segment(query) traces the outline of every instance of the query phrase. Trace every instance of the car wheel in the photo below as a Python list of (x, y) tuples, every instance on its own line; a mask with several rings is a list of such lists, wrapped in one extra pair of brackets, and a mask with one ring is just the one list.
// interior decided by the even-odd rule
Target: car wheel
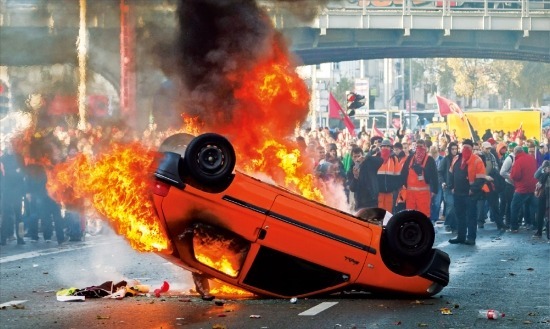
[(194, 138), (188, 145), (185, 151), (184, 161), (190, 176), (199, 183), (208, 186), (214, 186), (226, 182), (231, 175), (235, 166), (236, 159), (233, 147), (229, 141), (224, 137), (218, 134), (212, 133), (206, 133)]
[(400, 258), (417, 257), (425, 255), (431, 250), (435, 239), (435, 232), (432, 224), (428, 217), (419, 211), (413, 210), (404, 210), (391, 217), (385, 228), (388, 246), (395, 255)]

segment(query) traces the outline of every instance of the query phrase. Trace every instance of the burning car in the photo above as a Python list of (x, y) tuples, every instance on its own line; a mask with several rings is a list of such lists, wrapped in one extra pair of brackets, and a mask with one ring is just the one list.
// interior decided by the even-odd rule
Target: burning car
[(432, 224), (424, 214), (413, 210), (400, 211), (383, 224), (385, 211), (381, 209), (366, 209), (355, 215), (349, 214), (297, 195), (286, 189), (257, 179), (235, 169), (236, 157), (232, 144), (223, 135), (207, 133), (196, 137), (181, 133), (167, 139), (159, 150), (165, 154), (156, 171), (153, 191), (154, 205), (161, 222), (172, 243), (171, 254), (163, 256), (193, 273), (220, 280), (258, 295), (283, 298), (312, 296), (350, 290), (410, 295), (426, 297), (439, 293), (448, 283), (450, 259), (447, 254), (433, 247), (435, 233)]

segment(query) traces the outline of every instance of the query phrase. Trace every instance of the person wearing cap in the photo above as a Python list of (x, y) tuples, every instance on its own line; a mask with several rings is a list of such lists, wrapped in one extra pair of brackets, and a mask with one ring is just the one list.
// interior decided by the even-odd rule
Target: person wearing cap
[[(506, 185), (505, 186), (503, 196), (501, 203), (505, 203), (501, 208), (501, 215), (502, 213), (506, 221), (504, 221), (507, 226), (510, 226), (511, 210), (511, 203), (514, 192), (514, 183), (510, 176), (511, 169), (515, 159), (515, 156), (513, 150), (517, 145), (514, 141), (508, 144), (508, 152), (504, 155), (504, 159), (500, 171), (500, 175), (505, 178)], [(509, 151), (512, 150), (512, 152)]]
[(430, 213), (431, 198), (438, 192), (439, 186), (437, 174), (437, 169), (435, 161), (432, 157), (428, 156), (425, 141), (423, 140), (417, 140), (414, 154), (410, 155), (404, 163), (401, 171), (400, 180), (404, 183), (406, 190), (406, 209), (414, 209), (423, 212), (429, 219)]
[(450, 166), (449, 173), (448, 186), (453, 192), (457, 222), (457, 236), (448, 241), (452, 244), (458, 244), (475, 245), (475, 241), (477, 236), (477, 201), (483, 197), (483, 191), (486, 180), (485, 167), (481, 158), (473, 152), (474, 143), (469, 139), (462, 141), (462, 153), (456, 156)]
[(377, 175), (379, 189), (378, 202), (378, 207), (386, 210), (390, 212), (394, 212), (393, 207), (394, 203), (394, 199), (397, 195), (397, 192), (401, 184), (399, 180), (400, 176), (400, 169), (399, 161), (396, 156), (392, 152), (392, 144), (390, 140), (384, 139), (380, 145), (380, 156), (384, 161), (378, 170)]

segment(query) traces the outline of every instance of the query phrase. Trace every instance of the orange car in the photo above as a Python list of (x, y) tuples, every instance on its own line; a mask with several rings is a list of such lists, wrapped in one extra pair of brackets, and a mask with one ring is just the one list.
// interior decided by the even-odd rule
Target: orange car
[(384, 225), (382, 221), (385, 211), (381, 209), (365, 209), (355, 216), (304, 198), (280, 187), (272, 185), (234, 170), (236, 158), (231, 142), (219, 134), (207, 133), (196, 137), (183, 134), (173, 136), (166, 140), (160, 150), (166, 152), (155, 174), (154, 203), (159, 217), (171, 240), (173, 252), (165, 257), (184, 268), (205, 277), (215, 278), (258, 295), (284, 298), (309, 296), (350, 290), (405, 294), (428, 297), (438, 293), (448, 284), (450, 259), (446, 253), (432, 248), (435, 235), (430, 219), (418, 211), (408, 210), (396, 214)]

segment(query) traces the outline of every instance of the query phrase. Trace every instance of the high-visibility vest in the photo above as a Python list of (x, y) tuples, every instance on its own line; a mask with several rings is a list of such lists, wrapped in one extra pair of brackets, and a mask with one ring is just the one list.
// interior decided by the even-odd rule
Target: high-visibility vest
[[(413, 163), (416, 159), (412, 158), (409, 164), (409, 168), (408, 169), (409, 171), (407, 179), (407, 189), (410, 191), (421, 191), (430, 190), (430, 186), (426, 183), (425, 176), (423, 175), (424, 179), (420, 180), (419, 181), (418, 176), (416, 173), (412, 168)], [(425, 168), (426, 163), (429, 155), (425, 155), (425, 157), (422, 163), (422, 168)]]
[(382, 164), (378, 170), (377, 174), (379, 175), (398, 176), (400, 175), (400, 168), (399, 163), (396, 157), (392, 156), (390, 156), (386, 162)]

